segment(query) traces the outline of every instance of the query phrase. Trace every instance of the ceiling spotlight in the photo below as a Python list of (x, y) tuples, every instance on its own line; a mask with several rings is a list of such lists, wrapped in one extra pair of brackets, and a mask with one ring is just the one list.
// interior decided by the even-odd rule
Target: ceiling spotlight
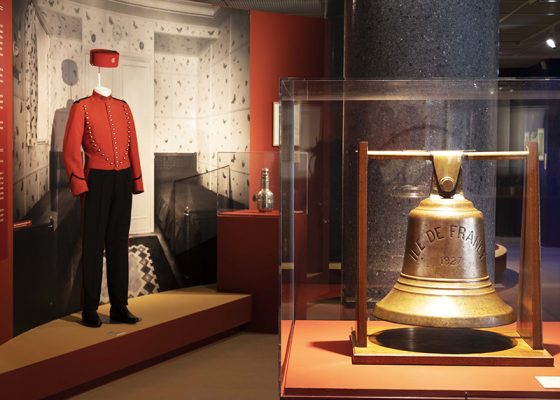
[(554, 39), (553, 38), (549, 38), (546, 40), (546, 44), (551, 48), (556, 48), (556, 43)]

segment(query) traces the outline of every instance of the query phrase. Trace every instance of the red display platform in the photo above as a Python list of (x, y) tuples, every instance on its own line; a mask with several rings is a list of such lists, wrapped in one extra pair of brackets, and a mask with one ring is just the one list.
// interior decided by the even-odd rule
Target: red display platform
[(279, 277), (279, 212), (262, 213), (256, 210), (244, 210), (231, 212), (222, 212), (218, 214), (217, 257), (217, 287), (218, 291), (238, 293), (250, 293), (253, 297), (253, 318), (247, 329), (252, 331), (272, 333), (278, 333)]
[[(280, 257), (280, 215), (279, 211), (264, 213), (257, 210), (239, 210), (241, 211), (222, 212), (218, 214), (217, 255), (217, 291), (252, 294), (253, 300), (253, 312), (252, 321), (246, 329), (253, 331), (268, 333), (278, 333), (278, 325)], [(299, 245), (295, 250), (295, 257), (294, 264), (301, 266), (296, 268), (305, 272), (306, 256), (306, 213), (296, 212), (294, 218), (294, 229)]]
[[(348, 338), (355, 321), (296, 321), (288, 355), (288, 362), (282, 386), (282, 399), (313, 399), (318, 398), (341, 399), (358, 398), (363, 399), (384, 398), (431, 399), (444, 398), (448, 399), (503, 398), (527, 399), (531, 398), (560, 399), (560, 390), (543, 388), (534, 376), (560, 376), (560, 322), (544, 322), (544, 333), (545, 347), (555, 358), (555, 367), (492, 367), (470, 366), (423, 366), (401, 365), (352, 365), (352, 346)], [(388, 324), (385, 322), (369, 322), (368, 326), (374, 327)]]
[(129, 299), (130, 309), (143, 318), (137, 325), (109, 324), (109, 304), (100, 306), (99, 312), (104, 324), (99, 328), (93, 329), (80, 325), (80, 314), (74, 314), (48, 323), (21, 334), (0, 346), (0, 399), (26, 399), (65, 398), (69, 395), (101, 384), (130, 372), (180, 353), (231, 332), (249, 322), (251, 318), (251, 299), (250, 295), (219, 293), (211, 288), (201, 286), (175, 290)]

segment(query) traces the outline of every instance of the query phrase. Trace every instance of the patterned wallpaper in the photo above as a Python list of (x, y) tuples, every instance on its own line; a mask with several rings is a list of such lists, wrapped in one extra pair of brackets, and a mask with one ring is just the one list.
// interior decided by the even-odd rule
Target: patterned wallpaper
[(219, 152), (217, 155), (217, 161), (219, 166), (229, 166), (229, 176), (222, 174), (217, 174), (217, 192), (227, 197), (231, 194), (231, 198), (237, 202), (246, 205), (248, 208), (251, 201), (249, 189), (249, 170), (250, 152)]
[(36, 143), (37, 139), (37, 121), (38, 99), (37, 86), (38, 88), (38, 44), (39, 46), (36, 25), (38, 18), (35, 7), (33, 3), (29, 3), (26, 8), (24, 24), (24, 30), (25, 40), (23, 49), (24, 55), (24, 63), (25, 107), (25, 112), (27, 139), (28, 144), (32, 145)]
[(25, 4), (20, 13), (14, 13), (13, 30), (14, 53), (13, 106), (13, 162), (14, 184), (13, 188), (14, 200), (14, 220), (20, 220), (48, 190), (48, 159), (49, 146), (45, 143), (37, 143), (33, 138), (36, 134), (37, 98), (36, 94), (37, 78), (37, 38), (35, 32), (36, 9), (30, 2)]
[[(69, 108), (74, 100), (89, 95), (92, 89), (84, 83), (84, 68), (90, 68), (85, 61), (90, 48), (116, 48), (123, 54), (154, 58), (154, 152), (197, 152), (200, 160), (198, 168), (200, 172), (217, 168), (216, 151), (246, 151), (249, 147), (249, 21), (247, 13), (235, 11), (221, 13), (220, 21), (202, 25), (162, 21), (123, 14), (65, 0), (36, 0), (41, 15), (47, 26), (50, 41), (48, 73), (52, 135), (49, 143), (25, 143), (29, 131), (26, 126), (33, 117), (33, 110), (26, 119), (26, 93), (24, 80), (25, 72), (37, 67), (24, 62), (33, 57), (24, 57), (26, 39), (24, 14), (14, 24), (14, 42), (19, 51), (14, 57), (14, 68), (20, 72), (14, 79), (14, 213), (16, 219), (23, 217), (49, 189), (49, 151), (60, 152)], [(216, 190), (215, 178), (213, 183), (207, 180), (206, 185)]]
[(52, 123), (51, 150), (61, 153), (65, 126), (69, 111), (73, 102), (84, 95), (81, 89), (81, 85), (83, 66), (82, 19), (75, 15), (66, 15), (49, 7), (43, 7), (41, 10), (51, 34), (50, 39), (48, 79), (50, 83), (50, 91)]
[(198, 144), (196, 119), (197, 115), (198, 91), (198, 55), (200, 44), (204, 39), (192, 38), (168, 34), (162, 34), (155, 32), (155, 52), (154, 56), (155, 64), (154, 74), (155, 100), (155, 117), (154, 124), (155, 152), (162, 152), (179, 153), (186, 152), (196, 152)]
[[(198, 142), (199, 171), (204, 172), (225, 164), (217, 162), (217, 152), (247, 152), (249, 148), (249, 20), (248, 13), (232, 12), (219, 26), (216, 40), (201, 47), (199, 66)], [(248, 160), (240, 167), (231, 165), (232, 192), (236, 201), (241, 201), (247, 198), (248, 187), (247, 178), (249, 169)], [(207, 179), (205, 185), (214, 191), (228, 186), (220, 184), (214, 179)], [(220, 179), (218, 174), (215, 178)]]

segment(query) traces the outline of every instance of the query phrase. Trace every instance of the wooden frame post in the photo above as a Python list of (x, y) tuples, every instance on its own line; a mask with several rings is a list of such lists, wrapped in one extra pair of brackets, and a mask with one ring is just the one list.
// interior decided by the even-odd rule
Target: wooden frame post
[(368, 162), (368, 142), (363, 141), (359, 143), (358, 154), (358, 176), (357, 217), (357, 253), (356, 257), (357, 261), (356, 286), (356, 318), (357, 322), (356, 333), (356, 339), (358, 347), (367, 347), (367, 243), (367, 225), (368, 221), (367, 210)]
[(534, 350), (543, 350), (541, 287), (540, 268), (541, 264), (540, 249), (540, 216), (538, 146), (536, 142), (528, 142), (527, 147), (529, 153), (526, 160), (523, 191), (522, 226), (521, 230), (520, 259), (517, 330), (519, 334), (529, 345)]

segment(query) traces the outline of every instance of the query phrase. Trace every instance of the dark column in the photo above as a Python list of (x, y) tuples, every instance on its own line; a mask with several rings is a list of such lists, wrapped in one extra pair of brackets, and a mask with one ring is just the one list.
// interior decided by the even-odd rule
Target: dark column
[[(345, 53), (344, 76), (349, 79), (496, 78), (498, 66), (498, 0), (391, 0), (354, 0), (346, 2), (345, 29)], [(344, 148), (343, 255), (344, 295), (347, 301), (355, 296), (356, 236), (356, 151), (359, 140), (368, 140), (370, 149), (383, 150), (422, 149), (476, 149), (480, 151), (496, 149), (495, 125), (496, 121), (494, 109), (482, 101), (378, 102), (346, 102), (344, 112)], [(419, 161), (371, 161), (369, 170), (368, 225), (368, 272), (369, 294), (375, 301), (385, 295), (392, 286), (401, 269), (406, 237), (407, 214), (429, 191), (431, 166)], [(494, 269), (495, 166), (489, 162), (464, 165), (464, 181), (466, 194), (485, 215), (487, 262), (491, 277)]]

